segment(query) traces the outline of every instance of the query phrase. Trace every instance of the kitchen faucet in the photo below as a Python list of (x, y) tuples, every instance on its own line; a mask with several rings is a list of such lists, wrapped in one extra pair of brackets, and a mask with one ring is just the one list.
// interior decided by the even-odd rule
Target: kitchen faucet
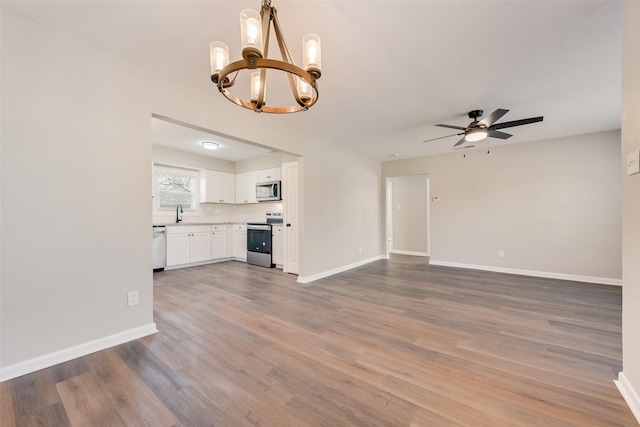
[(178, 223), (182, 221), (182, 218), (183, 208), (181, 204), (178, 204), (176, 208), (176, 223)]

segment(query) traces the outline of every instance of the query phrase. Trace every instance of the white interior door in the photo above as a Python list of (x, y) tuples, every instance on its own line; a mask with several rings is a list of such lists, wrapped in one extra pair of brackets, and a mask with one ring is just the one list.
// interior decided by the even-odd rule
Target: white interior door
[(283, 164), (283, 191), (284, 229), (284, 247), (285, 257), (282, 271), (293, 274), (298, 274), (299, 270), (299, 253), (298, 242), (299, 236), (298, 232), (299, 220), (299, 203), (298, 194), (299, 190), (298, 181), (298, 166), (297, 162), (293, 162)]

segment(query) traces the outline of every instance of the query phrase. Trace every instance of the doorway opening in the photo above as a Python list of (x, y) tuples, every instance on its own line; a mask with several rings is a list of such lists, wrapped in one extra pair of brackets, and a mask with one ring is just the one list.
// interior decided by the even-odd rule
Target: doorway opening
[(385, 251), (387, 256), (393, 253), (426, 257), (430, 257), (430, 205), (429, 174), (421, 175), (390, 177), (386, 178), (386, 247)]

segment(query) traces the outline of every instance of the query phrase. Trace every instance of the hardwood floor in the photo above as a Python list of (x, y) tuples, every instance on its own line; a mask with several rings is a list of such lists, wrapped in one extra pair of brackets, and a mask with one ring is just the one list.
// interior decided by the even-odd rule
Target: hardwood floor
[(159, 333), (0, 384), (1, 426), (327, 426), (638, 426), (613, 382), (621, 368), (621, 288), (617, 287), (430, 266), (422, 258), (397, 256), (384, 260), (305, 285), (295, 283), (296, 276), (235, 261), (154, 274), (155, 319)]

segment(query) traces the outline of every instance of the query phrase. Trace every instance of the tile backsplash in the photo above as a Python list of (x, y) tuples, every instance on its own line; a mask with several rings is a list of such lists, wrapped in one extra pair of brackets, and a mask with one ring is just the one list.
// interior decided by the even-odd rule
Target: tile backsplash
[[(197, 212), (183, 212), (183, 222), (224, 222), (235, 223), (258, 222), (265, 221), (266, 212), (279, 212), (283, 211), (283, 204), (276, 202), (265, 202), (261, 203), (236, 205), (232, 204), (199, 204)], [(175, 212), (168, 212), (165, 214), (153, 214), (153, 224), (166, 224), (175, 222)]]

